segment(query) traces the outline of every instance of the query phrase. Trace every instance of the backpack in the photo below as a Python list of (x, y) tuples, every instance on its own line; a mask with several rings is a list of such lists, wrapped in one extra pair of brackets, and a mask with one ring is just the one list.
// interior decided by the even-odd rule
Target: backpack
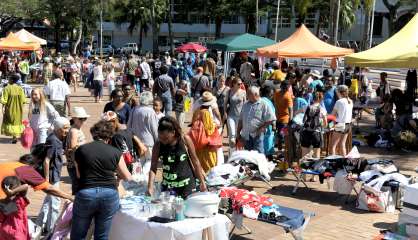
[(321, 128), (320, 117), (320, 108), (319, 106), (313, 114), (312, 116), (311, 111), (311, 107), (309, 106), (306, 111), (305, 113), (304, 126), (304, 130), (313, 131), (315, 131)]
[(138, 65), (138, 66), (135, 70), (135, 77), (140, 78), (142, 77), (143, 73), (142, 69), (140, 65)]

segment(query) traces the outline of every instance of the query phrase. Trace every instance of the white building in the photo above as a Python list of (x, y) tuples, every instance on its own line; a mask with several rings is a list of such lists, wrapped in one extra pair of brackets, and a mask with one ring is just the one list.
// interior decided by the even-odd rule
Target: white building
[[(177, 23), (181, 21), (175, 11), (177, 7), (181, 7), (181, 4), (174, 4), (173, 9), (173, 24), (172, 22), (173, 35), (176, 43), (189, 42), (187, 41), (206, 42), (215, 39), (215, 23), (205, 23), (205, 20), (198, 14), (190, 13), (188, 17), (192, 24)], [(127, 31), (128, 24), (118, 25), (111, 22), (104, 22), (103, 27), (103, 39), (104, 45), (111, 44), (120, 47), (129, 42), (139, 43), (139, 31), (137, 28), (131, 36)], [(389, 36), (388, 25), (388, 20), (383, 15), (389, 12), (381, 0), (377, 0), (375, 8), (374, 28), (373, 35), (373, 42), (380, 43)], [(295, 31), (297, 23), (297, 17), (285, 17), (284, 12), (292, 13), (295, 16), (293, 7), (281, 5), (278, 24), (278, 39), (282, 40), (286, 38)], [(347, 46), (347, 41), (361, 41), (363, 35), (365, 20), (364, 13), (359, 9), (356, 14), (357, 15), (356, 22), (352, 29), (341, 34), (339, 41), (343, 46)], [(221, 31), (221, 37), (225, 36), (241, 34), (246, 32), (246, 25), (243, 17), (237, 16), (231, 16), (223, 20)], [(275, 12), (271, 12), (268, 17), (261, 17), (259, 23), (257, 34), (258, 35), (274, 38), (275, 25), (276, 19)], [(159, 40), (159, 45), (164, 49), (168, 49), (169, 42), (168, 33), (168, 24), (164, 23), (160, 25)], [(306, 19), (305, 23), (310, 30), (314, 33), (318, 32), (317, 26), (319, 17), (319, 12), (310, 14)], [(152, 49), (152, 35), (151, 30), (143, 35), (142, 46), (143, 51), (147, 51)], [(405, 13), (405, 19), (408, 20), (406, 12), (407, 8), (401, 8), (398, 12), (398, 19), (401, 19)], [(320, 30), (330, 35), (324, 28)], [(99, 33), (94, 34), (97, 40)]]

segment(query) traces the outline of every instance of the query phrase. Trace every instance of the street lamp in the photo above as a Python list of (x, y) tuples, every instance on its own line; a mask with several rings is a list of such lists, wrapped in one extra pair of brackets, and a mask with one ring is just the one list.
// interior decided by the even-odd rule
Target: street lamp
[(276, 18), (275, 33), (275, 40), (277, 43), (278, 33), (278, 26), (279, 16), (280, 4), (280, 0), (278, 0), (277, 5)]

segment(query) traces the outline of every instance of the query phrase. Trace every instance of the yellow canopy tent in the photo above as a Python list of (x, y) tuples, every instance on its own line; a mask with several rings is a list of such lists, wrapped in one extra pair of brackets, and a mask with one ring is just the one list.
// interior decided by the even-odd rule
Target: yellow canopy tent
[(344, 56), (353, 53), (352, 49), (343, 48), (334, 46), (327, 43), (321, 40), (314, 35), (306, 26), (302, 24), (290, 37), (279, 43), (257, 49), (257, 55), (262, 57), (279, 58), (279, 57), (286, 58), (334, 58)]
[(26, 43), (22, 41), (18, 38), (12, 33), (11, 32), (8, 36), (0, 41), (0, 50), (5, 50), (28, 51), (32, 51), (36, 50), (40, 48), (40, 44), (38, 43)]
[(40, 38), (24, 29), (22, 29), (15, 33), (15, 36), (19, 38), (21, 40), (26, 43), (38, 43), (41, 45), (46, 45), (47, 43), (48, 42), (44, 39)]
[(345, 64), (362, 67), (371, 67), (394, 68), (418, 68), (418, 14), (416, 14), (400, 31), (384, 42), (368, 50), (361, 52), (349, 55), (345, 57)]

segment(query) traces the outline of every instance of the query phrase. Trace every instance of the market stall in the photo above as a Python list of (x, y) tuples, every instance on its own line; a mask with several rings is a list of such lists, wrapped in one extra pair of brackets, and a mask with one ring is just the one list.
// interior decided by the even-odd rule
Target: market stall
[(203, 53), (207, 51), (207, 49), (206, 47), (201, 45), (197, 43), (187, 43), (180, 46), (175, 49), (177, 52), (186, 53), (186, 52), (197, 53)]
[(226, 37), (226, 38), (219, 39), (213, 42), (208, 44), (208, 49), (214, 49), (224, 51), (225, 53), (224, 74), (227, 74), (229, 69), (229, 62), (233, 53), (239, 52), (248, 51), (254, 52), (258, 48), (273, 44), (276, 42), (271, 39), (258, 36), (246, 33), (239, 35)]
[(48, 42), (44, 39), (40, 38), (24, 29), (22, 29), (15, 33), (14, 33), (16, 37), (20, 39), (22, 41), (26, 43), (38, 43), (41, 45), (46, 45), (47, 43)]
[(9, 33), (9, 35), (1, 40), (0, 43), (0, 50), (19, 51), (34, 51), (40, 49), (40, 44), (38, 43), (27, 43), (19, 39), (15, 34), (11, 33)]
[(334, 46), (323, 41), (317, 38), (303, 23), (290, 37), (278, 43), (271, 45), (259, 48), (257, 48), (257, 54), (259, 57), (280, 58), (335, 58), (343, 56), (355, 52), (351, 49), (343, 48)]
[(399, 68), (418, 68), (418, 39), (416, 36), (418, 29), (418, 15), (416, 14), (402, 29), (387, 40), (380, 44), (368, 50), (361, 52), (352, 54), (345, 57), (345, 63), (349, 65), (363, 67)]

